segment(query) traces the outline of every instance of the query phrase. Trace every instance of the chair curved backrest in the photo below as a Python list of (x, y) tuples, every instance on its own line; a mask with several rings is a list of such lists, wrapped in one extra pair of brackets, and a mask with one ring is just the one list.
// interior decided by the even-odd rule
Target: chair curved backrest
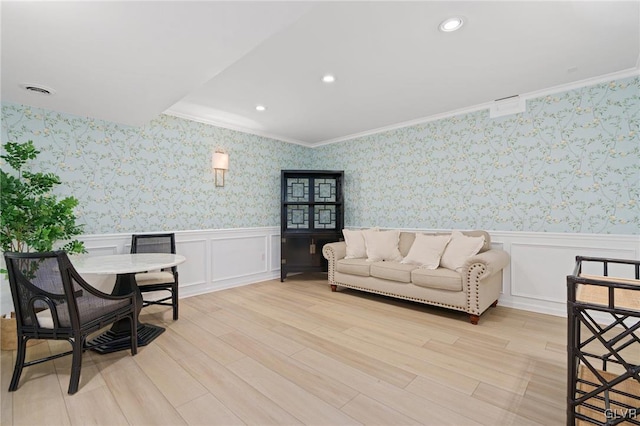
[[(179, 289), (177, 265), (169, 268), (165, 268), (159, 273), (142, 273), (136, 274), (136, 281), (142, 293), (153, 292), (160, 290), (170, 292), (169, 296), (156, 299), (145, 298), (142, 306), (157, 305), (172, 306), (173, 310), (173, 319), (178, 320), (178, 293)], [(132, 254), (141, 253), (159, 253), (176, 254), (175, 233), (162, 233), (158, 234), (132, 234), (131, 251)]]
[(136, 234), (132, 235), (131, 253), (165, 253), (174, 254), (176, 253), (175, 242), (175, 233), (167, 233), (165, 234)]
[(61, 328), (60, 316), (65, 317), (64, 326), (68, 331), (71, 327), (70, 319), (71, 315), (69, 310), (72, 304), (67, 296), (64, 283), (58, 265), (58, 255), (52, 251), (48, 253), (5, 254), (5, 258), (14, 305), (18, 330), (27, 331), (37, 334), (39, 330), (47, 335), (53, 327), (41, 327), (38, 320), (38, 313), (48, 311), (56, 328)]
[(64, 251), (41, 253), (7, 253), (5, 256), (18, 327), (24, 332), (39, 334), (47, 335), (58, 332), (68, 332), (92, 321), (111, 310), (126, 306), (127, 301), (122, 299), (110, 300), (111, 296), (101, 292), (84, 281), (75, 269)]
[[(86, 282), (77, 272), (64, 251), (55, 251), (42, 253), (5, 253), (5, 259), (16, 316), (18, 348), (14, 373), (9, 391), (15, 390), (23, 367), (73, 353), (74, 357), (69, 388), (69, 394), (76, 393), (80, 371), (82, 351), (88, 348), (86, 337), (91, 333), (124, 317), (129, 317), (133, 337), (137, 324), (137, 317), (135, 293), (119, 296), (113, 296), (99, 291)], [(26, 341), (33, 338), (67, 340), (73, 345), (73, 351), (54, 355), (33, 361), (25, 362)], [(137, 339), (130, 339), (132, 354), (137, 353)]]

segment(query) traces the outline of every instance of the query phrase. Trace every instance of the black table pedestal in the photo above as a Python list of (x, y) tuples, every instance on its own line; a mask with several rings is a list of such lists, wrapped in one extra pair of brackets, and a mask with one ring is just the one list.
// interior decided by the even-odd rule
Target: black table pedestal
[[(89, 342), (90, 345), (97, 345), (91, 350), (103, 354), (130, 349), (131, 326), (129, 319), (125, 318), (114, 323), (110, 330), (106, 331)], [(136, 315), (138, 318), (143, 305), (143, 301), (141, 293), (135, 281), (135, 273), (118, 274), (114, 288), (112, 292), (113, 295), (123, 295), (131, 293), (132, 289), (136, 292), (136, 298), (137, 310)], [(162, 327), (150, 324), (145, 324), (138, 322), (137, 332), (138, 340), (138, 347), (147, 345), (166, 330)]]

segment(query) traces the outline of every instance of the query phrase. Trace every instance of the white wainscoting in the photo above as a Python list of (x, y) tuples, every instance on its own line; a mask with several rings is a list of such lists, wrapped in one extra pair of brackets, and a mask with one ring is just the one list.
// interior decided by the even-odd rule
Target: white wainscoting
[[(492, 243), (510, 253), (511, 257), (511, 264), (503, 273), (503, 290), (499, 303), (504, 306), (562, 316), (567, 315), (566, 300), (567, 296), (566, 277), (572, 274), (575, 266), (575, 257), (579, 255), (599, 257), (629, 259), (640, 259), (640, 236), (593, 234), (529, 233), (491, 231)], [(609, 274), (633, 278), (632, 272), (628, 270), (616, 272), (616, 268), (610, 268)], [(602, 274), (602, 270), (592, 271), (584, 270), (588, 273)]]
[[(576, 255), (596, 256), (614, 258), (640, 259), (640, 236), (593, 234), (566, 234), (491, 231), (493, 247), (502, 249), (511, 254), (511, 262), (503, 274), (503, 290), (499, 303), (504, 306), (562, 316), (566, 316), (566, 276), (572, 274)], [(241, 229), (176, 231), (177, 252), (187, 257), (187, 261), (179, 266), (180, 297), (187, 297), (256, 282), (280, 278), (280, 231), (279, 226)], [(86, 235), (81, 238), (90, 254), (97, 255), (130, 252), (131, 234), (111, 234), (107, 235)], [(2, 291), (0, 295), (2, 313), (11, 312), (12, 306), (8, 285), (5, 281), (0, 287)], [(629, 271), (621, 271), (618, 275), (629, 276)], [(424, 232), (442, 231), (423, 229)], [(591, 273), (600, 273), (600, 271), (584, 271)], [(612, 270), (611, 275), (617, 274)]]
[[(279, 243), (280, 227), (266, 227), (262, 228), (250, 228), (214, 230), (176, 231), (176, 251), (188, 259), (178, 267), (180, 288), (180, 297), (187, 297), (251, 283), (273, 279), (279, 277), (279, 269), (280, 247)], [(89, 254), (128, 253), (130, 250), (131, 234), (114, 234), (112, 235), (90, 235), (82, 237)], [(277, 263), (271, 260), (277, 258)]]

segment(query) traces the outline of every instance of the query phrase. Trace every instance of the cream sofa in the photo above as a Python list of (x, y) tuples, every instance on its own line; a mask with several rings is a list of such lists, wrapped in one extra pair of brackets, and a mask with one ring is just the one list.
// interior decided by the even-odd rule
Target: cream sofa
[[(429, 269), (413, 264), (400, 263), (400, 259), (380, 261), (369, 261), (365, 257), (355, 258), (344, 258), (347, 254), (347, 245), (345, 241), (326, 244), (323, 248), (323, 255), (328, 261), (328, 280), (332, 291), (336, 291), (338, 286), (350, 288), (418, 302), (431, 305), (467, 312), (471, 323), (477, 324), (481, 314), (491, 306), (496, 306), (502, 286), (502, 271), (509, 263), (509, 255), (505, 251), (491, 248), (490, 235), (484, 231), (466, 231), (461, 234), (472, 237), (484, 236), (484, 243), (477, 254), (465, 259), (460, 267), (453, 270), (439, 266), (435, 269)], [(399, 232), (398, 249), (402, 258), (406, 258), (416, 238), (416, 232)], [(447, 235), (441, 233), (433, 235)]]

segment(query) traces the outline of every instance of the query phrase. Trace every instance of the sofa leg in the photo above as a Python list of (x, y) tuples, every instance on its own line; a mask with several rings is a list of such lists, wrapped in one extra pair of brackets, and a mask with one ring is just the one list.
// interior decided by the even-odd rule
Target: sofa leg
[(337, 285), (332, 284), (330, 285), (331, 289), (332, 292), (336, 292), (337, 290)]
[(476, 325), (478, 324), (480, 316), (478, 315), (473, 314), (469, 314), (469, 319), (471, 323), (471, 324)]
[(496, 307), (498, 304), (498, 300), (494, 301), (490, 306), (492, 307)]

